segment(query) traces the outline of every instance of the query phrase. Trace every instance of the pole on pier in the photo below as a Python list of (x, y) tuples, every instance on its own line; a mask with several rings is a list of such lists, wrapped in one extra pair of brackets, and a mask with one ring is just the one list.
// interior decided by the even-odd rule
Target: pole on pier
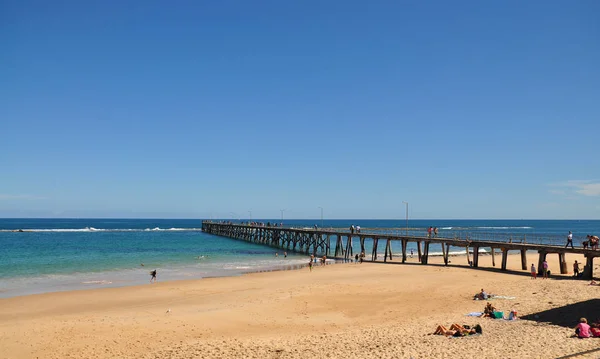
[(424, 252), (421, 259), (422, 259), (421, 262), (423, 264), (427, 264), (428, 262), (428, 255), (430, 244), (430, 242), (429, 241), (425, 241), (424, 244)]
[(402, 263), (405, 263), (407, 259), (407, 241), (406, 239), (402, 239), (401, 241), (402, 249)]
[(378, 238), (374, 238), (373, 241), (372, 259), (372, 261), (375, 261), (377, 258), (377, 254)]
[[(450, 244), (448, 243), (446, 243), (445, 246), (444, 261), (445, 265), (448, 265), (449, 259), (449, 250)], [(444, 244), (442, 244), (442, 248), (444, 248)]]
[(592, 280), (593, 278), (593, 261), (594, 257), (590, 255), (586, 255), (586, 264), (583, 270), (583, 278), (588, 280)]
[(469, 251), (469, 246), (467, 243), (466, 250), (466, 258), (469, 265), (471, 264), (470, 256)]
[(495, 266), (495, 248), (493, 247), (491, 247), (491, 248), (492, 264), (494, 268)]
[(527, 260), (526, 251), (525, 249), (521, 249), (521, 260), (522, 270), (527, 270)]
[(421, 247), (421, 241), (417, 241), (416, 244), (417, 242), (418, 252), (418, 260), (421, 261), (422, 254)]
[(560, 272), (562, 274), (568, 274), (568, 267), (566, 262), (565, 253), (558, 253), (559, 258)]
[(501, 248), (502, 252), (502, 259), (501, 270), (506, 270), (507, 268), (508, 248)]
[(360, 239), (361, 250), (359, 254), (360, 255), (362, 256), (362, 253), (365, 253), (365, 246), (364, 241), (365, 243), (365, 238), (361, 236)]
[(474, 246), (473, 249), (473, 267), (476, 268), (478, 267), (479, 251), (479, 246)]

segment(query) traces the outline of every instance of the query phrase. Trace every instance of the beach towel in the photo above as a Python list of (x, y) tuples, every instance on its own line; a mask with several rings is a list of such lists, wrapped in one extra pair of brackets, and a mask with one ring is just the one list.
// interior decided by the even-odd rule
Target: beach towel
[(489, 298), (490, 299), (516, 299), (516, 297), (512, 296), (505, 296), (499, 295), (495, 295)]
[(465, 316), (479, 317), (483, 315), (483, 313), (481, 312), (472, 312), (470, 313), (469, 313)]
[(461, 336), (450, 336), (447, 338), (456, 338), (454, 339), (459, 338), (468, 338), (481, 336), (483, 334), (475, 333), (477, 334), (472, 334)]

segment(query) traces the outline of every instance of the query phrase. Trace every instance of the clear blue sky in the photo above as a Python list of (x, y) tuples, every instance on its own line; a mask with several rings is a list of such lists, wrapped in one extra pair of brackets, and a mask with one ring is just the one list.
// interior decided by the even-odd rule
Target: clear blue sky
[(287, 218), (319, 218), (321, 205), (326, 218), (404, 218), (404, 201), (409, 201), (411, 218), (600, 218), (600, 1), (593, 1), (290, 1), (45, 1), (5, 0), (0, 2), (0, 216), (165, 217), (242, 217), (278, 218), (283, 207)]

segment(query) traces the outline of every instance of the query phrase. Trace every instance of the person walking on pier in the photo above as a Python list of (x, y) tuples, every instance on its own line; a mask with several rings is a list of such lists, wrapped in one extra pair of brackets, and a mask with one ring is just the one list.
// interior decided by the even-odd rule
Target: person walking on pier
[(435, 226), (433, 230), (434, 234), (434, 237), (437, 237), (438, 235), (438, 228), (436, 227)]
[(351, 234), (354, 234), (355, 228), (353, 224), (350, 226), (350, 230)]
[(531, 277), (532, 279), (536, 279), (537, 277), (537, 273), (535, 265), (532, 262), (531, 267)]
[(428, 235), (428, 238), (432, 238), (433, 227), (430, 226), (427, 231)]
[(565, 247), (566, 249), (570, 244), (573, 249), (574, 249), (573, 244), (573, 236), (571, 231), (569, 231), (569, 233), (567, 237), (567, 245), (566, 243)]

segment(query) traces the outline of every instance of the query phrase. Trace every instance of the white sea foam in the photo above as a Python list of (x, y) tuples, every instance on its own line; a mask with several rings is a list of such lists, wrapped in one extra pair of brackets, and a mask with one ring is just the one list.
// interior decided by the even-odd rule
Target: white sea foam
[(90, 281), (84, 281), (80, 283), (85, 284), (103, 284), (101, 285), (108, 284), (112, 284), (112, 281), (102, 280), (94, 280)]
[(532, 227), (525, 226), (523, 227), (510, 227), (506, 226), (500, 227), (496, 227), (490, 226), (492, 227), (475, 227), (478, 229), (531, 229)]
[(451, 230), (454, 228), (452, 227), (443, 227), (440, 229), (445, 230)]

